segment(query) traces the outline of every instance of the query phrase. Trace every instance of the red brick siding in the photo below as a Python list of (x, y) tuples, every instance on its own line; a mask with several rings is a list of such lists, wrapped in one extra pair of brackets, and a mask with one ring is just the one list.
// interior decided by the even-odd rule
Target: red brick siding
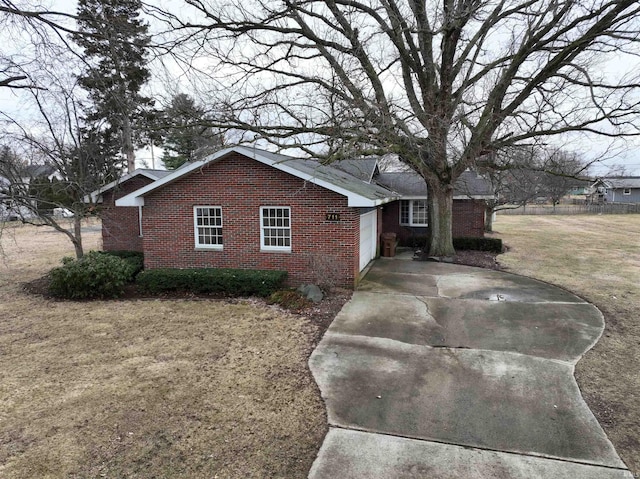
[[(453, 200), (453, 208), (452, 231), (453, 237), (462, 237), (466, 236), (475, 237), (484, 237), (484, 200), (467, 200)], [(400, 201), (396, 201), (383, 206), (382, 221), (382, 232), (395, 232), (399, 240), (403, 242), (414, 236), (426, 236), (428, 233), (428, 227), (413, 227), (400, 225), (399, 215)]]
[[(291, 286), (311, 282), (318, 284), (352, 287), (358, 276), (359, 242), (359, 215), (357, 209), (348, 207), (345, 197), (238, 154), (232, 154), (146, 196), (143, 211), (145, 266), (149, 268), (226, 267), (231, 268), (287, 270)], [(292, 242), (291, 252), (260, 251), (260, 206), (289, 206), (291, 210)], [(200, 250), (195, 249), (193, 210), (194, 205), (222, 206), (224, 247), (222, 251)], [(340, 222), (326, 222), (325, 213), (339, 213)]]
[(453, 214), (452, 229), (453, 237), (484, 237), (485, 215), (484, 200), (464, 199), (466, 200), (453, 200)]
[(149, 184), (154, 181), (146, 177), (138, 175), (125, 182), (120, 184), (113, 189), (103, 194), (103, 201), (101, 207), (103, 249), (107, 251), (122, 250), (143, 251), (143, 246), (142, 239), (139, 235), (139, 224), (138, 207), (115, 207), (115, 200)]
[(413, 236), (426, 236), (429, 228), (417, 227), (413, 227), (405, 226), (400, 224), (400, 201), (395, 201), (382, 206), (382, 232), (391, 232), (396, 233), (397, 237), (401, 244)]

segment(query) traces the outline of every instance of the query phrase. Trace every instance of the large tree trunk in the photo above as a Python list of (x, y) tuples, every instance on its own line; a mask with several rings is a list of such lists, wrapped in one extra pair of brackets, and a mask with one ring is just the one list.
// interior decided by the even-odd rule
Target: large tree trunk
[(123, 115), (122, 121), (122, 148), (124, 153), (127, 160), (127, 165), (129, 174), (135, 170), (135, 156), (133, 144), (133, 136), (131, 124), (130, 120), (127, 115)]
[(453, 199), (453, 189), (452, 185), (444, 185), (438, 182), (434, 184), (428, 183), (429, 228), (430, 233), (429, 256), (444, 257), (449, 256), (453, 256), (455, 252), (452, 239), (452, 221)]
[(493, 224), (494, 210), (492, 205), (486, 204), (485, 207), (485, 232), (493, 232)]

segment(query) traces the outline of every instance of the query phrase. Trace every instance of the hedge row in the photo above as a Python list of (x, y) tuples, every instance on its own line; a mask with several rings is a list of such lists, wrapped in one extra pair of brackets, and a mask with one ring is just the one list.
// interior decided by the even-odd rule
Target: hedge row
[[(466, 250), (487, 251), (501, 253), (503, 249), (502, 240), (498, 238), (466, 237), (453, 238), (453, 245), (456, 250)], [(427, 244), (428, 238), (425, 236), (412, 236), (401, 242), (401, 245), (414, 248), (422, 248)]]
[(141, 289), (150, 293), (158, 293), (171, 291), (221, 294), (231, 296), (249, 296), (253, 295), (266, 297), (281, 288), (287, 276), (287, 271), (199, 268), (185, 269), (161, 268), (142, 271), (136, 278), (136, 282)]
[(502, 240), (498, 238), (463, 237), (456, 238), (453, 238), (453, 245), (456, 250), (464, 250), (487, 251), (498, 253), (503, 252), (503, 247)]

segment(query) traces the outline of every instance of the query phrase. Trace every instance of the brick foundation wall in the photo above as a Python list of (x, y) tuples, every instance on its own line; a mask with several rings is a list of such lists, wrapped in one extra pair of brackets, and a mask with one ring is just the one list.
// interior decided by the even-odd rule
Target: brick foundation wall
[[(453, 237), (484, 237), (484, 201), (471, 199), (465, 200), (456, 200), (453, 200), (453, 208), (452, 231)], [(400, 217), (400, 201), (396, 201), (382, 206), (382, 232), (395, 232), (401, 243), (406, 241), (410, 238), (416, 236), (426, 236), (429, 230), (428, 227), (417, 227), (400, 225), (399, 219)]]
[(107, 251), (122, 250), (143, 251), (143, 247), (142, 238), (139, 234), (139, 224), (138, 207), (116, 207), (114, 201), (128, 194), (153, 182), (154, 181), (141, 175), (138, 175), (125, 182), (120, 184), (111, 190), (103, 194), (103, 200), (100, 211), (100, 215), (102, 219), (102, 229), (103, 249)]
[[(172, 267), (176, 268), (199, 267), (287, 270), (289, 284), (314, 283), (326, 286), (352, 287), (358, 277), (359, 241), (359, 209), (348, 207), (345, 197), (238, 154), (234, 153), (146, 196), (143, 211), (143, 240), (146, 268)], [(260, 251), (260, 206), (289, 206), (291, 210), (292, 252)], [(195, 249), (193, 206), (222, 206), (223, 234), (223, 251)], [(340, 222), (326, 222), (326, 213), (339, 213)]]

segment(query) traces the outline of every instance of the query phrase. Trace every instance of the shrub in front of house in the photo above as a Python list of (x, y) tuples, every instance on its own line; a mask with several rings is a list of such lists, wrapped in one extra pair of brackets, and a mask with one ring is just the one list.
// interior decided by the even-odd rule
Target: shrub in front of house
[(132, 266), (125, 259), (93, 251), (84, 255), (81, 259), (63, 258), (63, 265), (50, 271), (49, 276), (49, 292), (52, 296), (69, 299), (108, 298), (118, 297), (124, 293), (124, 286), (130, 279), (132, 275)]
[(453, 245), (456, 250), (465, 250), (486, 251), (500, 253), (503, 251), (503, 247), (502, 240), (498, 238), (467, 237), (466, 237), (460, 237), (456, 238), (453, 238)]
[[(453, 239), (453, 245), (456, 250), (464, 250), (487, 251), (501, 253), (503, 249), (502, 240), (498, 238), (468, 237), (457, 237)], [(401, 246), (405, 246), (413, 248), (423, 248), (427, 244), (428, 238), (425, 236), (411, 236), (401, 242)]]
[(256, 296), (267, 297), (277, 290), (281, 289), (287, 276), (287, 271), (248, 270), (237, 269), (192, 268), (186, 269), (161, 268), (142, 271), (136, 278), (136, 283), (141, 290), (155, 294), (165, 292), (189, 292), (199, 294), (217, 294), (229, 296)]
[(144, 257), (143, 253), (138, 251), (122, 250), (116, 250), (112, 251), (100, 251), (101, 254), (114, 256), (120, 258), (124, 260), (129, 264), (131, 269), (131, 273), (129, 281), (133, 281), (133, 280), (138, 273), (144, 269)]

